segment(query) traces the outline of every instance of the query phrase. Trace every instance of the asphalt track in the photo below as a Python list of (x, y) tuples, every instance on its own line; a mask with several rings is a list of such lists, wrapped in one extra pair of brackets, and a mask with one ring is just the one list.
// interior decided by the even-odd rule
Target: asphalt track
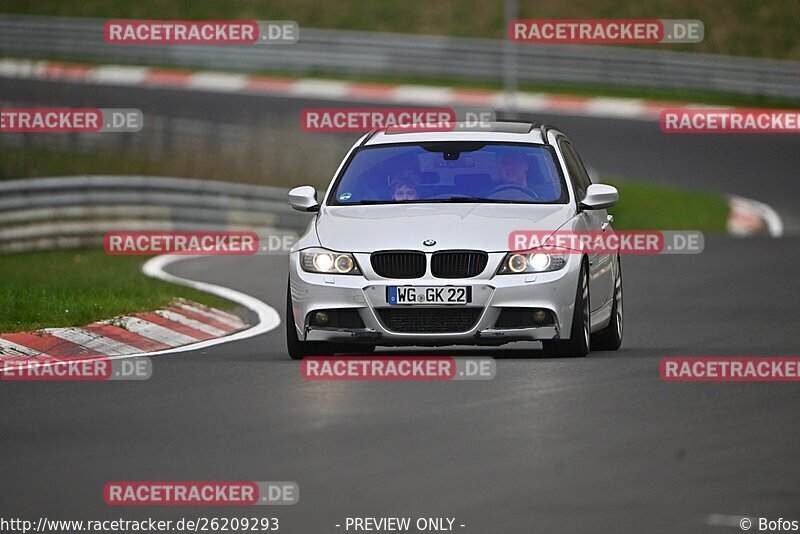
[[(524, 359), (522, 350), (448, 351), (457, 355), (480, 354), (501, 358), (493, 381), (440, 383), (310, 382), (301, 379), (298, 363), (287, 360), (281, 328), (252, 339), (154, 359), (153, 377), (146, 382), (0, 384), (0, 517), (67, 519), (216, 517), (276, 515), (287, 533), (345, 532), (335, 527), (349, 516), (454, 517), (464, 533), (597, 532), (666, 533), (735, 531), (738, 527), (710, 526), (714, 514), (800, 519), (799, 394), (796, 384), (679, 384), (662, 382), (658, 373), (660, 359), (676, 355), (797, 355), (800, 342), (797, 265), (800, 237), (741, 239), (708, 237), (704, 254), (623, 258), (626, 306), (626, 337), (620, 352), (592, 353), (586, 360)], [(600, 170), (734, 192), (769, 202), (785, 217), (792, 214), (798, 186), (792, 175), (800, 163), (796, 140), (790, 137), (736, 136), (669, 138), (650, 123), (546, 116), (573, 136), (590, 164)], [(227, 508), (113, 508), (103, 504), (102, 487), (108, 480), (292, 480), (300, 484), (300, 503), (291, 507)], [(285, 299), (286, 257), (194, 258), (167, 268), (178, 276), (227, 286), (251, 294), (280, 309)], [(132, 89), (87, 90), (78, 93), (96, 105), (169, 107), (212, 115), (243, 105), (270, 106), (272, 98), (257, 102), (238, 96), (181, 95), (166, 90), (136, 96)], [(72, 105), (72, 100), (51, 87), (50, 98)]]

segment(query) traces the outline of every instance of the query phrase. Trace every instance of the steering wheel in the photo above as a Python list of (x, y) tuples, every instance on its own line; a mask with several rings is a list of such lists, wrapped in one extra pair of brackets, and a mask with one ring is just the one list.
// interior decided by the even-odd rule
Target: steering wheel
[(485, 196), (490, 197), (496, 193), (508, 190), (518, 190), (528, 196), (536, 200), (541, 200), (541, 197), (534, 191), (524, 186), (519, 185), (515, 184), (501, 184), (496, 187)]

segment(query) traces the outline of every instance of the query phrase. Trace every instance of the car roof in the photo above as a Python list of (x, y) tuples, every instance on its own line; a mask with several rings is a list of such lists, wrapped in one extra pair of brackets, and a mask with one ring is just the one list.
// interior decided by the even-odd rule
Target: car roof
[(528, 122), (500, 121), (502, 122), (485, 122), (477, 125), (461, 122), (453, 123), (445, 128), (434, 131), (400, 126), (375, 131), (367, 135), (361, 146), (366, 146), (397, 143), (456, 141), (518, 142), (523, 143), (546, 144), (539, 124)]

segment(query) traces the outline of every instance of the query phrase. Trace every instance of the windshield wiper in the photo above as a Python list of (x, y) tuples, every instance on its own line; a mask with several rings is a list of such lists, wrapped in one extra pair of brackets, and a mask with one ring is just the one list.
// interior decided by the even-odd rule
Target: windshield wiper
[(455, 196), (448, 198), (444, 198), (420, 199), (403, 201), (383, 200), (364, 200), (352, 203), (343, 203), (338, 205), (344, 206), (367, 205), (372, 205), (383, 204), (388, 205), (411, 204), (434, 203), (501, 203), (505, 204), (524, 203), (519, 201), (499, 199), (487, 199), (482, 197), (466, 196)]
[(514, 203), (514, 200), (492, 199), (487, 199), (482, 197), (466, 196), (454, 196), (447, 199), (442, 199), (441, 202), (456, 203), (462, 202), (467, 203)]

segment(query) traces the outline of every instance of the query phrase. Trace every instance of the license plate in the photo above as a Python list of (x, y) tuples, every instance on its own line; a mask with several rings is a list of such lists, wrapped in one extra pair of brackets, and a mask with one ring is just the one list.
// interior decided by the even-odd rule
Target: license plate
[(467, 286), (387, 286), (387, 303), (392, 304), (467, 304), (471, 302), (471, 287)]

